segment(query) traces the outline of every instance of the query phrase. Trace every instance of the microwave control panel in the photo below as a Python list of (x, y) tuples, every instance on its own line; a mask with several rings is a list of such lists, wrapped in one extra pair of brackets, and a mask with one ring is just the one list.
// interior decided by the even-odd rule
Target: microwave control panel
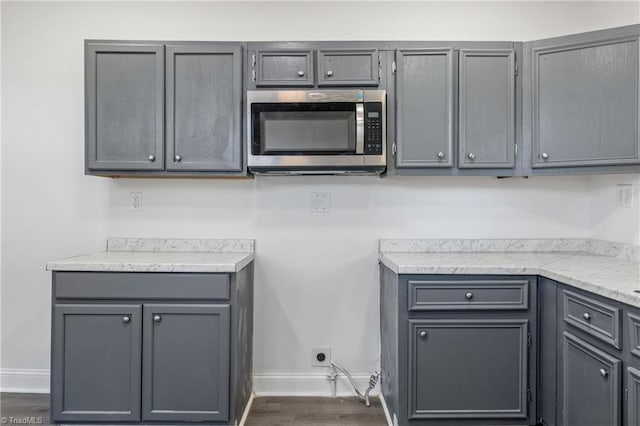
[(377, 102), (369, 102), (364, 104), (365, 112), (365, 130), (364, 155), (382, 155), (382, 136), (383, 132), (382, 125), (382, 104)]

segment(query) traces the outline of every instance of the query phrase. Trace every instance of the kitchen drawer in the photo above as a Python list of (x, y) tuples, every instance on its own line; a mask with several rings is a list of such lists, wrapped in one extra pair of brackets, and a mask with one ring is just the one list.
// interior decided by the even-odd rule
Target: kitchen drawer
[(60, 299), (170, 299), (174, 300), (197, 299), (230, 299), (230, 280), (228, 274), (169, 273), (122, 273), (100, 272), (55, 272), (54, 277), (54, 297)]
[(257, 87), (281, 86), (314, 87), (314, 77), (313, 54), (313, 50), (292, 50), (265, 50), (257, 52), (256, 64), (257, 68), (256, 83)]
[(379, 83), (378, 68), (379, 70), (378, 50), (374, 49), (337, 49), (333, 50), (320, 50), (318, 53), (318, 86), (377, 86)]
[(409, 288), (408, 307), (409, 311), (454, 310), (527, 310), (529, 305), (529, 281), (525, 279), (501, 280), (461, 280), (410, 280), (408, 284)]
[(618, 349), (621, 349), (620, 339), (621, 325), (620, 327), (621, 315), (621, 310), (614, 306), (574, 292), (563, 290), (562, 297), (562, 303), (564, 315), (564, 321), (570, 325), (577, 328), (594, 337)]

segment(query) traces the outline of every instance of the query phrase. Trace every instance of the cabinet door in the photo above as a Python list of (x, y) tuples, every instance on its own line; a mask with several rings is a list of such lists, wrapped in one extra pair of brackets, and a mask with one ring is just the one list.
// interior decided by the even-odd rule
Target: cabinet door
[(514, 50), (461, 50), (459, 60), (459, 168), (513, 168), (515, 157), (515, 56)]
[(86, 144), (87, 166), (88, 170), (164, 170), (163, 149), (163, 125), (164, 73), (163, 44), (125, 44), (88, 42), (85, 47)]
[(589, 344), (564, 331), (563, 338), (563, 380), (562, 393), (564, 426), (600, 426), (604, 425), (617, 426), (621, 425), (621, 401), (620, 397), (621, 381), (620, 376), (621, 362), (617, 359)]
[(531, 43), (532, 77), (532, 109), (533, 167), (617, 165), (640, 162), (638, 126), (639, 110), (639, 56), (638, 32), (636, 28), (635, 35), (614, 36), (611, 32), (598, 32)]
[(257, 66), (256, 87), (281, 86), (314, 87), (314, 74), (313, 51), (309, 50), (293, 50), (287, 50), (271, 51), (269, 50), (257, 52)]
[(140, 414), (141, 311), (141, 305), (119, 305), (55, 304), (53, 313), (52, 358), (52, 420), (61, 421), (140, 421)]
[(318, 53), (318, 86), (377, 86), (379, 81), (379, 64), (378, 53), (376, 49), (337, 49), (335, 50), (320, 50)]
[(452, 49), (401, 49), (396, 52), (397, 70), (396, 74), (397, 100), (396, 118), (397, 128), (397, 157), (396, 164), (397, 168), (436, 167), (453, 167), (453, 120), (454, 54)]
[(142, 419), (152, 421), (224, 421), (228, 420), (229, 404), (229, 364), (230, 334), (229, 305), (204, 305), (152, 304), (144, 306), (143, 377), (142, 405), (143, 409)]
[(483, 319), (451, 320), (410, 320), (409, 337), (409, 419), (416, 419), (519, 419), (526, 421), (528, 414), (527, 386), (528, 380), (528, 320), (508, 319)]
[(193, 45), (168, 45), (166, 49), (166, 112), (167, 170), (224, 171), (240, 171), (242, 167), (241, 144), (241, 125), (242, 77), (241, 46), (233, 46), (222, 44), (209, 43)]
[(627, 410), (627, 417), (626, 426), (636, 426), (640, 424), (640, 370), (632, 367), (627, 367), (627, 387), (628, 391)]

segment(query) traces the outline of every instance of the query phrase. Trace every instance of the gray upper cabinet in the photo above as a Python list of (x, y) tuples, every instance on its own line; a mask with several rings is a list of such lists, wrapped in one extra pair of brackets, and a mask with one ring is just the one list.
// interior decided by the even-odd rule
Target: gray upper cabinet
[(163, 146), (164, 45), (158, 43), (113, 43), (85, 42), (86, 157), (88, 170), (160, 170), (164, 169)]
[(170, 171), (192, 170), (199, 171), (240, 171), (242, 167), (241, 131), (242, 71), (242, 48), (237, 45), (202, 43), (203, 44), (166, 45), (166, 144), (167, 160), (166, 169)]
[(460, 49), (459, 57), (459, 168), (513, 168), (515, 164), (515, 54), (514, 50), (500, 49), (485, 50), (473, 49)]
[(640, 26), (634, 26), (537, 41), (527, 44), (530, 77), (531, 108), (532, 164), (534, 168), (620, 165), (640, 163), (640, 155), (638, 127), (639, 111), (639, 44)]
[(140, 338), (141, 334), (142, 310), (140, 305), (56, 304), (53, 310), (54, 338), (52, 349), (52, 405), (51, 416), (53, 421), (138, 421), (140, 417), (141, 343)]
[(444, 320), (410, 320), (409, 343), (409, 419), (416, 419), (524, 419), (528, 417), (527, 385), (528, 381), (528, 319), (483, 319), (469, 318)]
[(620, 395), (622, 382), (621, 375), (621, 361), (565, 331), (563, 337), (563, 380), (562, 393), (563, 399), (562, 412), (565, 426), (597, 426), (602, 425), (621, 426), (621, 404)]
[(318, 86), (377, 86), (381, 77), (379, 73), (381, 59), (380, 61), (377, 49), (334, 49), (330, 50), (318, 50)]
[(229, 305), (189, 305), (167, 304), (145, 304), (144, 308), (143, 345), (143, 362), (142, 419), (150, 421), (224, 421), (228, 420), (229, 400), (229, 368), (230, 310)]
[(396, 111), (397, 143), (396, 168), (445, 167), (453, 167), (454, 93), (454, 49), (444, 48), (442, 49), (400, 49), (396, 51)]
[(315, 83), (314, 74), (313, 51), (301, 49), (289, 49), (285, 50), (263, 50), (256, 53), (255, 63), (256, 69), (255, 83), (257, 87), (282, 86), (307, 87), (313, 87)]

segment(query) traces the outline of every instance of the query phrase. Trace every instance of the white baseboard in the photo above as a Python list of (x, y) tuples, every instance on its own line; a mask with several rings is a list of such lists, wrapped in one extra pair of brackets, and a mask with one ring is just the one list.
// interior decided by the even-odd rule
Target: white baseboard
[(245, 424), (251, 409), (253, 402), (255, 398), (255, 393), (252, 392), (243, 412), (240, 422), (237, 426), (244, 426)]
[(50, 374), (49, 370), (41, 369), (13, 369), (5, 368), (0, 370), (0, 392), (15, 393), (50, 393)]
[[(291, 374), (255, 374), (253, 377), (253, 384), (254, 392), (257, 397), (266, 396), (320, 396), (327, 397), (331, 396), (332, 389), (332, 385), (326, 374), (303, 375)], [(344, 375), (338, 375), (336, 383), (336, 395), (341, 397), (350, 396), (357, 396), (348, 380)], [(369, 375), (354, 375), (353, 378), (361, 392), (365, 391), (369, 383)], [(370, 394), (374, 397), (378, 393), (377, 388)]]
[(382, 393), (381, 392), (378, 396), (380, 400), (383, 410), (388, 426), (394, 426), (392, 418), (387, 406), (386, 401)]

